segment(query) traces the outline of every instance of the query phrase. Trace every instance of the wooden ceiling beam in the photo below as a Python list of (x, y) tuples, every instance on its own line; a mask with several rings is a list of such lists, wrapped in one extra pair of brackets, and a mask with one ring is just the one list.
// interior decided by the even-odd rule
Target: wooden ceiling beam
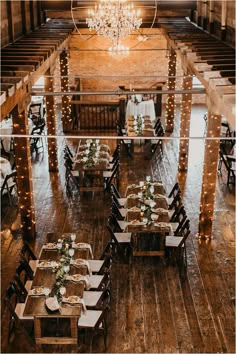
[(36, 52), (38, 51), (33, 52), (33, 51), (28, 52), (22, 51), (24, 52), (16, 51), (4, 51), (3, 53), (2, 51), (1, 57), (4, 58), (5, 56), (12, 57), (16, 57), (14, 56), (21, 57), (27, 57), (29, 56), (31, 58), (37, 57), (37, 56), (43, 59), (44, 60), (46, 60), (48, 56), (47, 52)]
[(21, 78), (25, 83), (29, 78), (29, 72), (27, 71), (5, 71), (1, 70), (1, 77), (17, 77)]
[(34, 66), (32, 65), (27, 64), (23, 65), (25, 64), (17, 65), (10, 64), (6, 65), (1, 65), (1, 70), (4, 71), (25, 71), (23, 72), (27, 71), (28, 73), (29, 74), (34, 71)]
[(6, 65), (2, 66), (2, 75), (4, 72), (4, 76), (10, 72), (10, 76), (15, 74), (17, 76), (26, 72), (28, 72), (28, 79), (25, 83), (21, 88), (16, 90), (15, 94), (12, 96), (7, 98), (5, 102), (1, 106), (1, 118), (3, 119), (7, 114), (11, 112), (16, 105), (18, 105), (19, 112), (25, 109), (26, 106), (30, 103), (31, 99), (31, 92), (30, 88), (34, 85), (40, 76), (44, 75), (47, 70), (55, 65), (56, 59), (61, 51), (68, 46), (69, 38), (68, 36), (65, 40), (62, 40), (60, 46), (57, 47), (57, 51), (54, 44), (53, 49), (51, 46), (49, 50), (55, 50), (51, 54), (49, 58), (48, 57), (36, 71), (33, 65)]
[(38, 68), (40, 64), (40, 62), (38, 61), (33, 61), (29, 59), (21, 60), (6, 60), (2, 59), (1, 62), (2, 66), (11, 65), (25, 65), (23, 64), (31, 65), (35, 68)]

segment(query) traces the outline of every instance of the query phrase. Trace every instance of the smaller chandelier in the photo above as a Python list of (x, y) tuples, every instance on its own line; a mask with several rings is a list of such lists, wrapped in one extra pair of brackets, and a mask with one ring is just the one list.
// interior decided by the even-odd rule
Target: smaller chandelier
[(107, 37), (114, 42), (118, 43), (119, 39), (129, 35), (133, 31), (138, 29), (142, 25), (142, 20), (139, 16), (141, 11), (134, 9), (132, 4), (128, 4), (126, 0), (100, 0), (100, 4), (95, 6), (94, 10), (90, 9), (88, 11), (88, 18), (86, 18), (86, 22), (90, 30), (96, 30), (98, 34)]
[(129, 53), (129, 48), (123, 45), (119, 44), (115, 45), (114, 45), (108, 49), (110, 55), (117, 59), (122, 59), (126, 57), (128, 57)]

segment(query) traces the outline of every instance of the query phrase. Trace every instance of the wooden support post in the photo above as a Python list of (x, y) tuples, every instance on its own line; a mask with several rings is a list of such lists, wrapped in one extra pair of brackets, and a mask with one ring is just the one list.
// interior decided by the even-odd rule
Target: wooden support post
[[(189, 139), (181, 139), (182, 138), (187, 138), (189, 137), (190, 125), (191, 111), (192, 103), (192, 93), (188, 93), (186, 94), (182, 94), (181, 116), (180, 128), (180, 140), (179, 155), (179, 159), (178, 170), (181, 171), (186, 171), (188, 167), (189, 144)], [(191, 90), (192, 88), (192, 82), (193, 80), (191, 75), (183, 77), (183, 90)]]
[(25, 34), (26, 34), (27, 31), (26, 26), (26, 13), (25, 4), (25, 0), (21, 0), (21, 16), (22, 22), (21, 20), (22, 26), (22, 33)]
[[(157, 94), (156, 97), (156, 102), (155, 109), (156, 117), (161, 117), (162, 113), (162, 94)], [(156, 90), (157, 90), (161, 91), (162, 89), (163, 83), (160, 87), (159, 84), (156, 88)]]
[(35, 27), (34, 20), (34, 2), (32, 1), (29, 2), (30, 16), (30, 26), (32, 31), (34, 31)]
[(124, 98), (121, 98), (119, 101), (119, 119), (122, 126), (123, 127), (125, 127), (125, 114), (126, 102)]
[(9, 42), (14, 42), (14, 28), (13, 17), (12, 10), (13, 2), (11, 1), (7, 1), (6, 3), (7, 7), (7, 11), (8, 25), (8, 31), (9, 41), (7, 42), (11, 43)]
[[(175, 94), (168, 94), (166, 104), (166, 131), (169, 132), (173, 132), (174, 127), (175, 107)], [(175, 51), (171, 48), (170, 53), (168, 67), (168, 77), (169, 75), (168, 82), (168, 90), (175, 90), (176, 78), (175, 80), (176, 70), (176, 55)]]
[[(54, 96), (46, 96), (46, 110), (47, 124), (47, 128), (48, 136), (52, 135), (56, 136), (56, 116), (54, 100)], [(58, 170), (57, 146), (57, 143), (56, 138), (48, 138), (48, 149), (49, 167), (49, 171), (52, 172), (57, 172)], [(51, 77), (47, 77), (50, 75), (50, 71), (47, 71), (45, 79), (45, 91), (52, 92), (53, 92), (53, 78)]]
[[(215, 192), (216, 188), (217, 172), (217, 164), (218, 160), (220, 139), (211, 140), (205, 139), (205, 149), (203, 171), (202, 185), (201, 198), (200, 210), (199, 229), (199, 238), (207, 239), (211, 239), (212, 228), (212, 224), (214, 212)], [(208, 112), (207, 131), (206, 138), (220, 137), (221, 121), (221, 115)]]
[[(67, 53), (68, 52), (64, 51), (60, 53), (60, 62), (61, 82), (61, 91), (64, 92), (68, 92), (69, 90), (68, 69), (68, 58)], [(68, 95), (64, 95), (66, 96), (62, 96), (62, 120), (63, 132), (68, 132), (71, 128), (71, 109), (69, 97)]]
[[(29, 138), (25, 137), (14, 137), (14, 145), (16, 166), (17, 176), (17, 185), (19, 202), (19, 206), (21, 218), (21, 224), (23, 235), (26, 240), (30, 240), (36, 236), (35, 223), (35, 214), (33, 193), (32, 176), (32, 170), (30, 148), (30, 143)], [(13, 124), (13, 133), (20, 135), (26, 135), (29, 133), (27, 112), (25, 110), (21, 113), (18, 112), (18, 105), (12, 110)]]
[(37, 0), (37, 24), (38, 28), (40, 26), (42, 22), (41, 15), (41, 1)]

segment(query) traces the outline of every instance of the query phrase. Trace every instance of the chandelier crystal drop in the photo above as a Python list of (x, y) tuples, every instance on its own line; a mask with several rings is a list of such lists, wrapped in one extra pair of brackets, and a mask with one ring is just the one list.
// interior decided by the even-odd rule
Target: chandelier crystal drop
[(129, 56), (129, 48), (121, 44), (116, 44), (118, 45), (114, 45), (108, 49), (110, 55), (117, 59), (122, 59)]
[(86, 22), (90, 30), (96, 30), (98, 34), (109, 38), (113, 43), (113, 45), (118, 45), (121, 38), (128, 36), (133, 31), (138, 29), (142, 23), (142, 19), (138, 16), (140, 16), (140, 10), (135, 10), (132, 4), (128, 4), (126, 0), (100, 0), (100, 4), (96, 5), (94, 9), (88, 9), (88, 18), (86, 18)]

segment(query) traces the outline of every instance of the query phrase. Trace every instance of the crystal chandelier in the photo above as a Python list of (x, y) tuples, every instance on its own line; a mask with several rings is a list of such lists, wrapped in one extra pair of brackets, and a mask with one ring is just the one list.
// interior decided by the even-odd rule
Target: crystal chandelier
[(118, 46), (120, 42), (120, 39), (131, 34), (132, 31), (136, 30), (141, 26), (142, 20), (139, 16), (141, 11), (135, 10), (132, 4), (128, 4), (126, 0), (100, 0), (100, 4), (96, 5), (94, 9), (88, 9), (88, 18), (86, 18), (86, 22), (91, 31), (93, 28), (98, 34), (109, 38), (113, 42), (113, 46), (117, 45)]
[(119, 44), (115, 45), (114, 45), (108, 49), (110, 55), (116, 59), (122, 59), (128, 57), (129, 53), (129, 48), (123, 45)]

